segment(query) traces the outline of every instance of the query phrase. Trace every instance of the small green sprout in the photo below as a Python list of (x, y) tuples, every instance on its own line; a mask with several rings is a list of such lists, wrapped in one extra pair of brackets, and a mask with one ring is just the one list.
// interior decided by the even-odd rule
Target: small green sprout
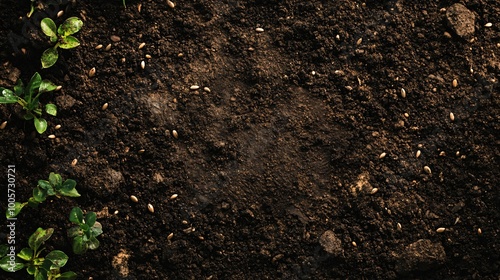
[(75, 206), (70, 213), (69, 220), (73, 223), (78, 225), (73, 227), (68, 230), (68, 236), (73, 239), (73, 243), (72, 247), (75, 254), (81, 254), (85, 253), (88, 249), (93, 250), (97, 249), (100, 244), (96, 237), (102, 234), (102, 225), (96, 221), (96, 212), (88, 212), (85, 216), (81, 209)]
[(41, 28), (44, 34), (50, 38), (50, 43), (55, 44), (53, 47), (49, 48), (43, 52), (41, 59), (42, 67), (44, 68), (48, 68), (52, 66), (57, 62), (59, 54), (57, 48), (68, 49), (74, 48), (80, 45), (80, 42), (75, 37), (71, 36), (79, 31), (83, 25), (83, 21), (76, 17), (71, 17), (67, 19), (57, 28), (53, 20), (49, 18), (42, 19), (41, 24)]
[(40, 248), (42, 244), (52, 236), (54, 230), (51, 228), (46, 229), (38, 228), (30, 237), (28, 242), (29, 248), (23, 248), (16, 256), (13, 250), (9, 252), (9, 248), (5, 245), (0, 246), (0, 266), (4, 271), (11, 272), (16, 272), (26, 267), (28, 274), (33, 275), (35, 280), (53, 280), (57, 279), (64, 280), (76, 279), (77, 274), (71, 271), (61, 273), (60, 270), (68, 261), (68, 257), (63, 251), (57, 250), (50, 251), (45, 257), (40, 257), (41, 252), (46, 248)]
[(55, 196), (59, 198), (63, 196), (72, 197), (79, 197), (80, 195), (76, 189), (76, 181), (69, 179), (62, 181), (62, 177), (58, 174), (51, 172), (48, 181), (44, 180), (39, 180), (37, 186), (33, 190), (33, 195), (28, 201), (23, 203), (17, 202), (14, 203), (14, 208), (7, 208), (6, 215), (7, 218), (11, 218), (15, 217), (19, 214), (23, 207), (27, 205), (33, 208), (37, 208), (39, 204), (45, 201), (48, 196)]
[[(34, 119), (34, 125), (38, 133), (43, 134), (47, 128), (47, 123), (45, 119), (41, 118), (42, 112), (39, 100), (41, 94), (56, 90), (58, 87), (50, 81), (42, 79), (39, 73), (34, 73), (26, 88), (20, 78), (12, 90), (0, 87), (0, 104), (10, 104), (17, 103), (21, 105), (26, 112), (24, 116), (25, 121), (26, 120)], [(45, 112), (53, 116), (57, 116), (57, 108), (55, 104), (45, 104)]]

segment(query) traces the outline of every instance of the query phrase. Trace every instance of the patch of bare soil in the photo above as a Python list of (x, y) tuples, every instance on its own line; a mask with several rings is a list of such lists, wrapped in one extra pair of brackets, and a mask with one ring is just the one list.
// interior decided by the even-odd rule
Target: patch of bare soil
[[(41, 1), (41, 8), (28, 19), (29, 1), (1, 0), (0, 7), (3, 15), (0, 30), (0, 86), (11, 86), (18, 77), (27, 80), (36, 71), (64, 88), (59, 92), (47, 95), (41, 102), (53, 102), (61, 109), (57, 117), (49, 117), (49, 130), (39, 136), (14, 106), (0, 105), (0, 122), (7, 121), (6, 128), (0, 131), (1, 166), (16, 164), (19, 200), (27, 200), (36, 182), (54, 171), (77, 181), (81, 198), (48, 200), (35, 211), (24, 210), (18, 219), (17, 234), (20, 249), (36, 227), (55, 227), (55, 232), (47, 247), (69, 252), (70, 260), (63, 270), (74, 270), (83, 279), (276, 279), (500, 279), (500, 234), (499, 153), (500, 3), (495, 0), (459, 0), (465, 9), (452, 7), (456, 1), (350, 1), (202, 0), (176, 1), (173, 10), (165, 0), (128, 0), (126, 9), (119, 0)], [(59, 23), (69, 16), (84, 17), (84, 27), (76, 35), (82, 46), (64, 51), (54, 67), (41, 71), (38, 58), (47, 45), (38, 21), (48, 15)], [(64, 235), (69, 225), (66, 214), (76, 205), (87, 211), (97, 211), (104, 230), (100, 248), (83, 255), (72, 255), (70, 240)], [(28, 279), (25, 271), (12, 274), (1, 271), (1, 279)], [(2, 191), (1, 207), (5, 208), (6, 192)], [(5, 171), (0, 184), (4, 190), (7, 180)], [(97, 73), (91, 78), (88, 73), (94, 66)], [(65, 15), (55, 19), (61, 9)]]

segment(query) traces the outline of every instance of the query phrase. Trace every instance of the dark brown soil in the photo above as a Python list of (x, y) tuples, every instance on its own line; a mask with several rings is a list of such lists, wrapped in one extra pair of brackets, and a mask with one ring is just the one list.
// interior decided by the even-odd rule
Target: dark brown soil
[[(71, 256), (64, 270), (74, 270), (83, 279), (276, 279), (500, 279), (500, 138), (500, 105), (498, 81), (500, 77), (500, 3), (496, 0), (459, 0), (476, 15), (474, 36), (468, 40), (457, 36), (447, 24), (445, 10), (456, 1), (378, 1), (177, 0), (172, 10), (165, 0), (128, 0), (126, 10), (119, 0), (97, 0), (81, 1), (49, 0), (29, 19), (25, 15), (29, 8), (29, 0), (2, 0), (0, 35), (0, 86), (11, 86), (18, 76), (25, 81), (36, 71), (63, 87), (60, 92), (49, 94), (41, 101), (56, 103), (60, 110), (57, 117), (48, 117), (49, 130), (39, 136), (30, 123), (20, 119), (17, 106), (0, 105), (0, 122), (9, 121), (0, 133), (2, 174), (2, 190), (6, 188), (8, 165), (16, 165), (17, 200), (26, 201), (37, 181), (55, 172), (76, 180), (82, 197), (74, 199), (54, 199), (21, 213), (16, 226), (18, 250), (26, 245), (28, 236), (38, 227), (55, 227), (54, 236), (47, 243), (48, 249), (62, 249)], [(39, 28), (39, 21), (48, 15), (55, 20), (58, 10), (65, 11), (58, 23), (71, 16), (85, 17), (83, 30), (75, 35), (83, 44), (73, 50), (63, 50), (56, 66), (41, 71), (39, 56), (48, 45)], [(99, 238), (102, 247), (83, 255), (74, 255), (65, 233), (70, 225), (67, 216), (73, 206), (98, 213), (105, 232)], [(29, 279), (25, 271), (11, 274), (1, 271), (1, 279)], [(88, 71), (95, 66), (97, 75), (89, 78)], [(138, 203), (131, 202), (129, 195), (138, 196)], [(148, 202), (154, 206), (155, 213), (148, 212)], [(110, 40), (112, 35), (121, 37), (117, 43)], [(3, 212), (7, 195), (2, 195)]]

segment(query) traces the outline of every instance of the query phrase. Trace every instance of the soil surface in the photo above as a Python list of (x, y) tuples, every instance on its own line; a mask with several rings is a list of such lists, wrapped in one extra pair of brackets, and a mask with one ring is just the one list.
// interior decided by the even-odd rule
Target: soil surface
[[(37, 71), (63, 89), (43, 96), (42, 103), (55, 103), (59, 109), (57, 117), (47, 117), (50, 126), (45, 134), (37, 134), (32, 123), (23, 120), (16, 105), (0, 105), (0, 122), (8, 121), (0, 135), (2, 174), (2, 212), (6, 206), (7, 165), (16, 165), (17, 201), (27, 201), (38, 179), (46, 179), (51, 171), (76, 180), (80, 198), (49, 199), (36, 210), (24, 209), (16, 223), (17, 249), (27, 246), (27, 237), (39, 227), (56, 229), (46, 249), (61, 249), (71, 257), (63, 270), (76, 271), (81, 279), (244, 279), (500, 279), (500, 119), (499, 83), (500, 73), (500, 3), (496, 0), (433, 1), (379, 1), (177, 0), (173, 9), (166, 0), (128, 0), (126, 9), (120, 0), (43, 0), (29, 19), (29, 0), (1, 0), (0, 86), (11, 87), (19, 77), (25, 82)], [(49, 45), (39, 26), (42, 18), (51, 17), (59, 24), (71, 15), (85, 19), (83, 29), (76, 35), (82, 46), (61, 52), (57, 64), (42, 71), (39, 56)], [(97, 213), (104, 230), (98, 250), (75, 256), (65, 232), (71, 226), (67, 216), (74, 205)], [(29, 279), (26, 271), (13, 273), (0, 272), (1, 279)], [(459, 16), (448, 11), (458, 1), (467, 9), (458, 9)], [(459, 18), (466, 27), (451, 22)], [(88, 71), (95, 67), (94, 77)]]

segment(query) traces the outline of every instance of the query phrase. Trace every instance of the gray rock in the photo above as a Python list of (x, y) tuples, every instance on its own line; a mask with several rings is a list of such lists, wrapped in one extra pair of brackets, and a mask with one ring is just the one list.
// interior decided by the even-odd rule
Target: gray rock
[(335, 256), (341, 256), (343, 253), (342, 244), (341, 240), (337, 237), (336, 236), (334, 232), (330, 230), (324, 232), (321, 236), (319, 240), (319, 242), (323, 249), (329, 254)]
[(459, 36), (465, 39), (469, 38), (474, 34), (475, 30), (475, 14), (463, 5), (458, 3), (456, 3), (449, 7), (446, 12), (446, 16), (448, 24), (455, 33)]
[(399, 274), (408, 274), (415, 271), (427, 271), (438, 266), (446, 260), (446, 254), (444, 248), (440, 243), (432, 243), (432, 241), (427, 239), (421, 239), (408, 245), (399, 253), (392, 253), (396, 261), (396, 269)]

